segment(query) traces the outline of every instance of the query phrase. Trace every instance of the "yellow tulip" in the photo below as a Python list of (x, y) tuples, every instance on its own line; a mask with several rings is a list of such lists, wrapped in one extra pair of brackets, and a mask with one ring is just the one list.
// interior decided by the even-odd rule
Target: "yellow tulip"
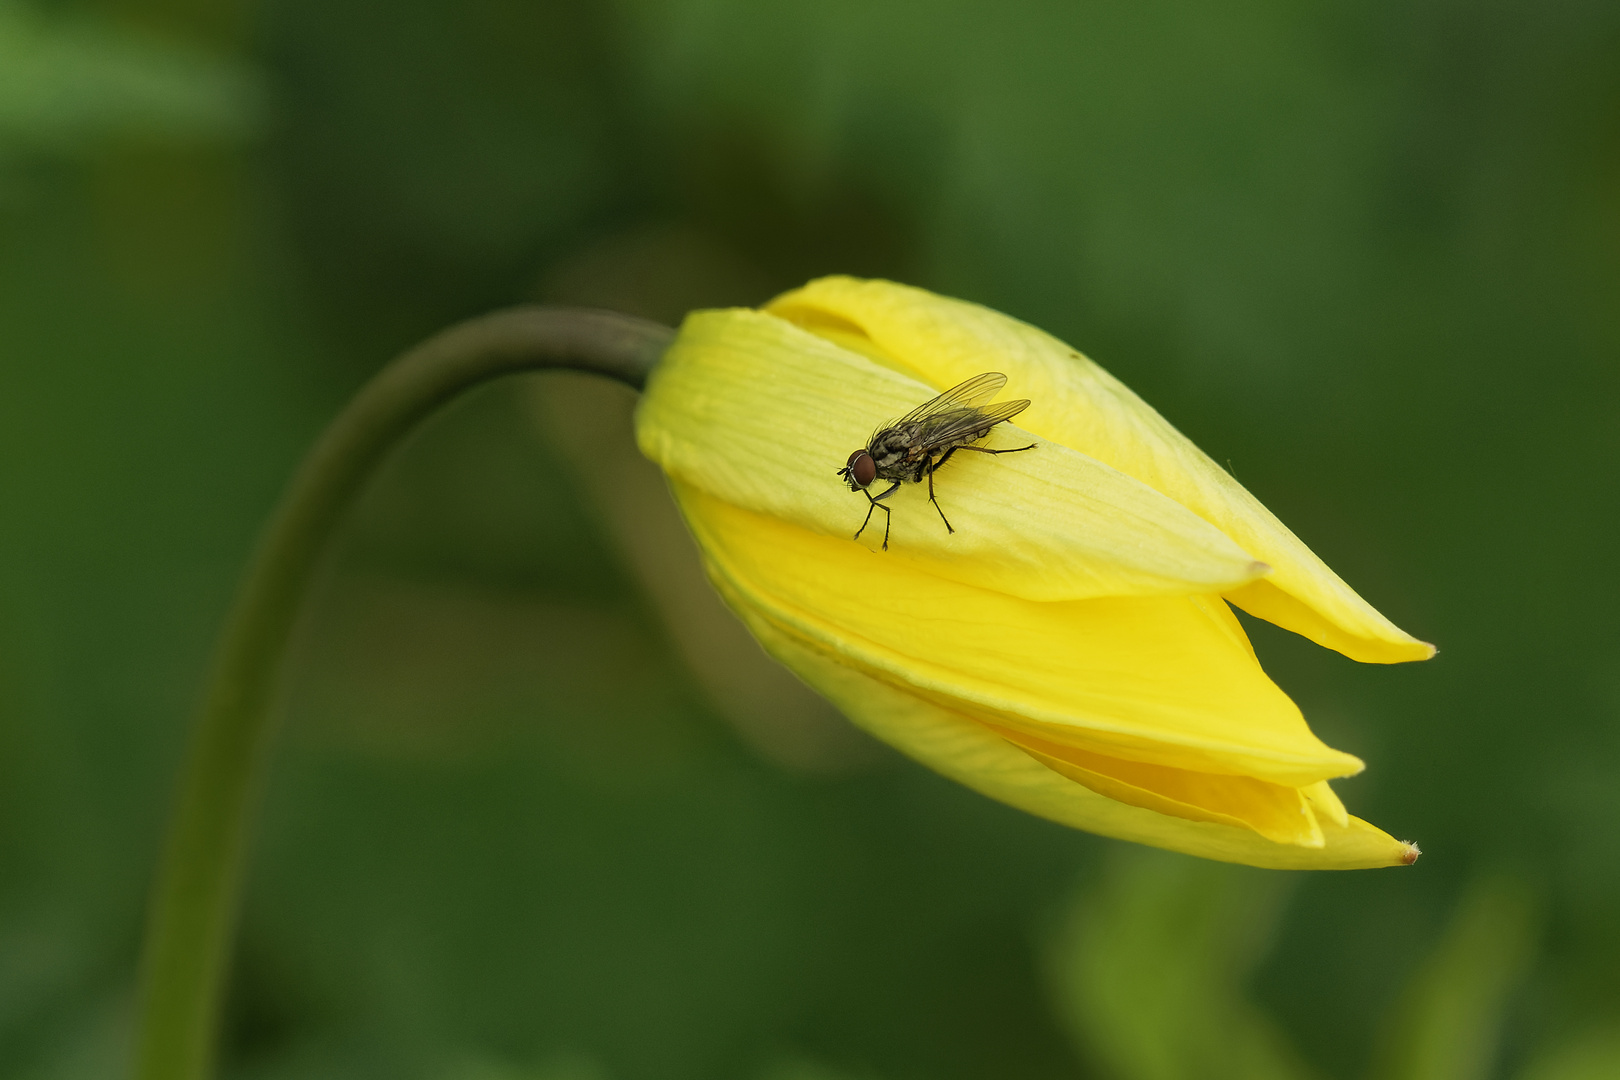
[[(815, 281), (758, 309), (694, 312), (651, 377), (636, 418), (640, 449), (664, 470), (717, 588), (766, 649), (868, 731), (921, 762), (989, 796), (1078, 829), (1222, 860), (1279, 868), (1347, 868), (1410, 864), (1418, 850), (1347, 814), (1327, 780), (1360, 772), (1363, 762), (1318, 740), (1292, 701), (1265, 675), (1229, 603), (1361, 661), (1389, 663), (1428, 658), (1435, 650), (1401, 631), (1365, 602), (1239, 484), (1116, 379), (1059, 340), (999, 312), (892, 283), (837, 277)], [(880, 528), (852, 540), (868, 506), (835, 472), (875, 428), (961, 381), (989, 370), (1007, 374), (1007, 394), (1033, 403), (980, 445), (1007, 448), (1033, 443), (1035, 451), (1004, 456), (957, 455), (936, 479), (955, 532), (947, 532), (919, 483), (894, 494), (890, 550), (879, 551)]]

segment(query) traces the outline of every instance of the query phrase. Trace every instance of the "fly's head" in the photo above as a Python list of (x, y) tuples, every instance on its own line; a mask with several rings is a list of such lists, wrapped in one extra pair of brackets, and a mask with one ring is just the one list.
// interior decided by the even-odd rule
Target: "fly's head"
[(875, 479), (877, 471), (876, 463), (867, 449), (861, 448), (851, 453), (845, 466), (837, 471), (853, 491), (865, 490)]

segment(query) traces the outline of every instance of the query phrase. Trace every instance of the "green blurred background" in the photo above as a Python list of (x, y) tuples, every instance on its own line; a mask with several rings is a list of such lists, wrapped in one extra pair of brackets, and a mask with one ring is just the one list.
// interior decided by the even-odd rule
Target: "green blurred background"
[(610, 305), (672, 321), (691, 307), (754, 302), (822, 272), (888, 276), (992, 305), (1058, 333), (1114, 371), (1224, 464), (1381, 610), (1443, 651), (1427, 665), (1367, 668), (1251, 622), (1262, 660), (1327, 741), (1370, 763), (1339, 788), (1350, 808), (1427, 851), (1413, 870), (1287, 876), (1200, 863), (1075, 834), (980, 799), (858, 738), (738, 638), (701, 585), (665, 497), (627, 443), (627, 395), (566, 376), (510, 380), (435, 420), (387, 469), (354, 517), (301, 629), (232, 982), (224, 1072), (239, 1078), (399, 1077), (409, 1080), (882, 1080), (963, 1078), (1577, 1080), (1620, 1075), (1620, 86), (1620, 8), (1610, 0), (1332, 4), (926, 0), (468, 0), (0, 1), (0, 1077), (116, 1077), (128, 1030), (143, 896), (205, 660), (256, 531), (305, 445), (363, 379), (398, 350), (454, 319), (530, 298)]

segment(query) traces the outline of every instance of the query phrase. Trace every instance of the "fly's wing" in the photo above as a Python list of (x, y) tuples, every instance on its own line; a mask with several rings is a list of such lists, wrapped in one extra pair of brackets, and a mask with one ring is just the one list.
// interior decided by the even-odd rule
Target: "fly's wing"
[(920, 423), (918, 441), (930, 450), (956, 443), (965, 438), (986, 432), (990, 428), (1017, 415), (1032, 403), (1027, 399), (1017, 399), (981, 407), (959, 408), (923, 419)]
[(919, 422), (936, 415), (955, 412), (964, 409), (974, 409), (990, 401), (1006, 385), (1007, 377), (1002, 373), (988, 372), (971, 378), (937, 396), (887, 426), (896, 427)]

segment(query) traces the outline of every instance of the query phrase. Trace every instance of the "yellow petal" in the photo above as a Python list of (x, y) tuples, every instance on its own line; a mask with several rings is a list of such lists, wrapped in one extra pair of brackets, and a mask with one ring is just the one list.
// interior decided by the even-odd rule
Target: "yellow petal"
[(1302, 789), (1273, 784), (1250, 777), (1205, 773), (1121, 760), (1032, 737), (1024, 733), (986, 725), (1059, 774), (1118, 801), (1183, 818), (1249, 828), (1274, 842), (1312, 847), (1323, 847), (1323, 834)]
[[(653, 374), (637, 414), (637, 438), (645, 454), (686, 485), (763, 513), (847, 542), (871, 508), (835, 474), (853, 450), (864, 445), (875, 428), (934, 396), (936, 389), (829, 343), (776, 317), (748, 310), (694, 312)], [(1218, 529), (1140, 482), (1068, 448), (1038, 440), (1005, 423), (994, 430), (985, 446), (1012, 447), (1038, 443), (1030, 452), (998, 457), (959, 453), (936, 476), (937, 495), (957, 532), (949, 534), (927, 498), (926, 484), (908, 484), (889, 499), (894, 530), (885, 562), (866, 565), (868, 571), (905, 562), (938, 575), (1038, 600), (1221, 591), (1253, 581), (1266, 569)], [(884, 538), (885, 515), (879, 510), (861, 540), (876, 549)]]
[(914, 565), (735, 506), (676, 481), (673, 487), (715, 580), (733, 604), (758, 613), (784, 632), (870, 675), (963, 714), (1050, 741), (1117, 758), (1201, 772), (1247, 775), (1292, 788), (1361, 770), (1360, 760), (1326, 746), (1311, 733), (1296, 707), (1261, 670), (1236, 619), (1219, 598), (1200, 596), (1119, 597), (1040, 603), (930, 575)]
[(1168, 496), (1222, 530), (1243, 549), (1273, 568), (1265, 579), (1228, 592), (1230, 599), (1246, 610), (1360, 661), (1389, 663), (1429, 658), (1434, 648), (1401, 631), (1363, 600), (1246, 490), (1130, 390), (1077, 351), (1032, 326), (983, 307), (888, 282), (835, 277), (815, 281), (772, 302), (766, 309), (871, 356), (882, 357), (933, 386), (946, 387), (984, 370), (1004, 371), (1017, 394), (1034, 402), (1019, 419), (1027, 430), (1104, 462)]
[(1300, 789), (1304, 797), (1308, 799), (1317, 813), (1325, 815), (1341, 827), (1345, 826), (1348, 820), (1348, 814), (1345, 807), (1327, 781), (1324, 780)]
[(765, 648), (836, 705), (859, 726), (926, 766), (985, 795), (1060, 824), (1111, 837), (1222, 861), (1279, 869), (1354, 869), (1411, 864), (1417, 857), (1417, 849), (1356, 818), (1321, 822), (1322, 846), (1312, 847), (1271, 842), (1251, 829), (1169, 815), (1107, 797), (1062, 776), (969, 717), (924, 700), (864, 674), (781, 632), (761, 615), (733, 598), (733, 604)]

